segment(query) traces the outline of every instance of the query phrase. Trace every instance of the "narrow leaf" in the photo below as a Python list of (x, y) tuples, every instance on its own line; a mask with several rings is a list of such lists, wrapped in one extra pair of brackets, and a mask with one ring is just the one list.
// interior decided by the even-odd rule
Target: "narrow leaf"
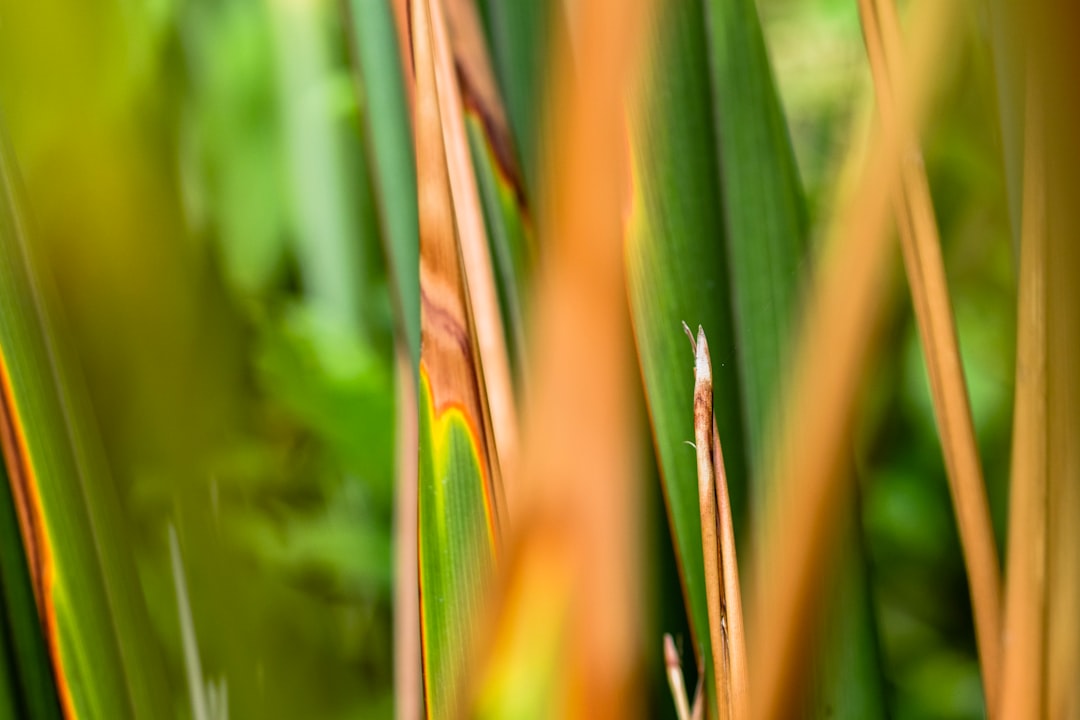
[(508, 123), (489, 58), (482, 27), (473, 0), (445, 0), (447, 22), (461, 96), (469, 146), (490, 247), (511, 359), (520, 368), (524, 346), (523, 337), (524, 301), (529, 291), (528, 281), (534, 261), (532, 230), (524, 181), (519, 168), (517, 145)]
[(19, 521), (37, 607), (55, 677), (60, 706), (66, 717), (165, 717), (172, 707), (159, 649), (154, 641), (116, 497), (100, 448), (93, 436), (91, 417), (60, 342), (52, 301), (34, 258), (27, 233), (27, 220), (20, 210), (13, 157), (4, 137), (0, 137), (0, 421), (3, 455)]
[(704, 558), (718, 715), (722, 718), (745, 720), (749, 718), (748, 683), (745, 638), (731, 508), (719, 437), (713, 417), (712, 365), (705, 333), (699, 326), (696, 342), (685, 323), (684, 328), (691, 339), (695, 357), (694, 420), (698, 470), (699, 501), (701, 510), (703, 554)]
[(476, 0), (484, 20), (499, 85), (505, 99), (510, 126), (517, 141), (524, 170), (523, 182), (529, 197), (535, 197), (539, 188), (541, 159), (542, 114), (536, 112), (546, 93), (546, 70), (551, 67), (551, 49), (558, 46), (565, 23), (563, 2), (548, 0), (517, 0), (511, 3), (500, 0)]
[[(41, 625), (13, 498), (12, 489), (4, 462), (0, 458), (0, 591), (0, 676), (0, 715), (7, 711), (6, 717), (61, 718), (56, 685), (53, 679), (53, 672)], [(4, 433), (6, 428), (0, 427), (0, 433)]]
[(416, 202), (416, 167), (413, 152), (410, 113), (394, 22), (389, 3), (384, 0), (349, 0), (347, 17), (354, 59), (362, 94), (365, 98), (363, 120), (366, 126), (367, 151), (373, 179), (372, 184), (390, 278), (394, 288), (397, 321), (404, 335), (413, 365), (419, 361), (419, 332), (418, 226)]
[(918, 140), (913, 131), (904, 78), (904, 59), (898, 20), (891, 0), (860, 0), (860, 10), (881, 120), (898, 139), (900, 178), (893, 201), (907, 275), (929, 375), (935, 413), (970, 584), (983, 685), (988, 707), (993, 707), (997, 697), (1000, 656), (1001, 586), (998, 556), (949, 295), (940, 240)]
[[(807, 223), (799, 177), (785, 121), (776, 92), (754, 0), (704, 0), (704, 17), (708, 41), (714, 119), (718, 143), (713, 150), (718, 154), (727, 249), (731, 265), (730, 284), (735, 322), (735, 340), (744, 391), (742, 398), (752, 472), (767, 450), (769, 413), (782, 392), (792, 346), (796, 304), (806, 275)], [(770, 489), (757, 475), (750, 488), (755, 518), (760, 516)]]
[(718, 202), (721, 193), (716, 153), (701, 149), (717, 147), (711, 115), (707, 51), (700, 0), (678, 0), (664, 5), (651, 29), (649, 56), (631, 115), (632, 201), (625, 253), (627, 284), (635, 341), (690, 625), (693, 650), (700, 676), (712, 677), (700, 519), (694, 452), (684, 444), (693, 437), (693, 377), (672, 369), (685, 367), (685, 341), (679, 332), (679, 322), (689, 318), (702, 325), (711, 339), (711, 351), (717, 362), (714, 369), (715, 417), (720, 434), (727, 440), (728, 464), (732, 478), (745, 478), (740, 390), (728, 297), (728, 264), (723, 242), (724, 225)]
[[(626, 179), (625, 109), (626, 89), (650, 3), (606, 0), (581, 6), (581, 28), (591, 42), (582, 48), (580, 73), (573, 72), (567, 47), (560, 47), (556, 72), (552, 137), (559, 139), (544, 220), (540, 224), (545, 258), (538, 281), (531, 365), (534, 371), (520, 474), (527, 512), (516, 524), (515, 547), (525, 548), (505, 570), (510, 582), (544, 575), (553, 581), (541, 596), (524, 594), (522, 585), (507, 585), (494, 627), (501, 631), (545, 625), (565, 607), (568, 614), (558, 637), (554, 677), (540, 677), (554, 718), (623, 718), (638, 711), (638, 581), (635, 471), (632, 433), (631, 370), (625, 350), (629, 340), (621, 259)], [(499, 656), (489, 656), (484, 676), (519, 675), (490, 665)], [(514, 645), (497, 635), (491, 646)]]
[[(886, 130), (874, 139), (854, 194), (834, 218), (827, 235), (832, 245), (815, 282), (800, 332), (800, 339), (774, 459), (770, 462), (768, 486), (784, 482), (783, 491), (777, 492), (762, 557), (754, 566), (770, 569), (756, 588), (751, 639), (751, 694), (755, 718), (785, 718), (795, 712), (790, 690), (800, 679), (816, 593), (825, 571), (838, 513), (844, 504), (845, 451), (858, 383), (867, 360), (869, 341), (881, 303), (888, 258), (887, 229), (888, 200), (898, 177), (896, 138)], [(951, 3), (925, 3), (914, 8), (913, 37), (920, 38), (913, 54), (911, 99), (916, 128), (933, 75), (931, 61), (941, 45), (953, 8)]]
[[(444, 9), (445, 0), (429, 2), (434, 87), (438, 94), (438, 111), (455, 226), (458, 230), (457, 239), (464, 274), (463, 287), (469, 299), (479, 364), (484, 370), (478, 376), (485, 390), (490, 410), (494, 442), (490, 450), (495, 461), (513, 468), (517, 445), (517, 422), (512, 380), (502, 318), (481, 206), (466, 133), (461, 92)], [(415, 57), (420, 58), (415, 32), (413, 42)], [(417, 67), (418, 81), (422, 71)]]
[(503, 502), (482, 370), (459, 242), (464, 232), (477, 232), (476, 226), (461, 227), (452, 194), (444, 123), (453, 113), (442, 109), (447, 81), (439, 82), (438, 65), (447, 63), (448, 52), (435, 52), (439, 44), (431, 16), (438, 0), (418, 0), (411, 8), (411, 44), (415, 74), (414, 123), (417, 166), (420, 245), (421, 348), (419, 372), (419, 435), (418, 534), (421, 632), (426, 710), (428, 717), (454, 717), (464, 710), (466, 679), (477, 623), (482, 616), (482, 601), (498, 548)]
[(1024, 181), (1017, 317), (1017, 354), (1010, 497), (1004, 637), (1001, 660), (1002, 686), (996, 718), (1044, 716), (1048, 493), (1048, 341), (1048, 270), (1045, 168), (1040, 89), (1034, 78), (1028, 77), (1025, 120)]
[(690, 720), (691, 714), (690, 705), (688, 697), (679, 654), (671, 635), (665, 633), (663, 637), (663, 649), (666, 674), (674, 703), (678, 720)]

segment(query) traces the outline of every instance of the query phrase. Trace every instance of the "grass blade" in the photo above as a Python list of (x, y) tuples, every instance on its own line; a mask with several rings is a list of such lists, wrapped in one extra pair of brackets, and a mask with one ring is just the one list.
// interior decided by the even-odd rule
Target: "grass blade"
[[(807, 223), (797, 167), (770, 68), (754, 0), (705, 0), (704, 9), (711, 71), (713, 112), (717, 138), (727, 249), (731, 265), (730, 283), (739, 366), (745, 392), (742, 397), (752, 473), (756, 478), (755, 464), (765, 456), (770, 413), (785, 380), (785, 359), (791, 356), (796, 302), (800, 295), (805, 272)], [(760, 520), (769, 490), (763, 477), (750, 485), (753, 515)]]
[(719, 434), (714, 421), (712, 431), (712, 445), (719, 528), (720, 563), (725, 607), (725, 644), (727, 653), (728, 681), (731, 688), (732, 718), (746, 720), (750, 719), (749, 674), (740, 583), (730, 499)]
[(1025, 122), (1024, 180), (1018, 300), (1016, 381), (1010, 495), (1004, 637), (1001, 668), (1003, 681), (997, 718), (1044, 716), (1047, 526), (1048, 441), (1049, 429), (1047, 422), (1049, 388), (1047, 381), (1048, 327), (1046, 194), (1041, 100), (1037, 84), (1028, 77)]
[(691, 338), (695, 356), (694, 422), (698, 470), (699, 499), (701, 510), (702, 540), (705, 571), (718, 717), (743, 720), (749, 718), (748, 681), (744, 627), (730, 502), (719, 437), (713, 417), (712, 365), (705, 333), (699, 326), (696, 342), (685, 324), (687, 335)]
[[(626, 172), (624, 121), (625, 89), (648, 2), (617, 3), (611, 0), (581, 6), (583, 33), (593, 41), (582, 47), (581, 74), (574, 75), (566, 47), (560, 48), (553, 102), (558, 109), (552, 138), (560, 138), (542, 239), (546, 255), (538, 281), (531, 367), (534, 371), (522, 458), (522, 492), (527, 493), (528, 514), (516, 525), (519, 554), (506, 566), (508, 584), (495, 628), (494, 649), (515, 644), (503, 634), (517, 628), (548, 627), (566, 611), (557, 638), (549, 640), (558, 649), (551, 675), (535, 679), (544, 683), (547, 717), (623, 718), (640, 708), (636, 687), (637, 651), (636, 491), (631, 435), (630, 369), (625, 351), (629, 341), (622, 268), (623, 215)], [(552, 580), (543, 595), (523, 593), (519, 582), (542, 575)], [(520, 673), (490, 665), (501, 658), (493, 654), (485, 667), (487, 677)]]
[(89, 414), (55, 332), (55, 309), (40, 276), (28, 241), (26, 218), (20, 211), (14, 160), (5, 138), (0, 137), (0, 424), (4, 429), (3, 453), (21, 529), (38, 610), (56, 682), (59, 704), (66, 717), (163, 717), (172, 707), (158, 646), (154, 642), (134, 564), (119, 518), (120, 509), (100, 450), (92, 436)]
[(677, 720), (690, 720), (691, 712), (679, 654), (671, 635), (665, 633), (663, 637), (663, 649), (665, 661), (665, 667), (669, 685), (676, 710)]
[[(857, 387), (866, 360), (869, 338), (879, 309), (887, 262), (886, 224), (889, 198), (898, 174), (895, 136), (885, 131), (874, 140), (855, 194), (836, 217), (828, 237), (834, 242), (819, 273), (802, 327), (788, 408), (782, 418), (781, 434), (767, 485), (786, 482), (784, 491), (778, 494), (769, 527), (776, 529), (761, 550), (764, 558), (754, 566), (769, 568), (769, 574), (759, 578), (752, 617), (751, 690), (755, 718), (785, 718), (793, 712), (790, 690), (798, 681), (814, 604), (827, 561), (836, 511), (843, 506), (843, 454)], [(913, 36), (921, 39), (914, 55), (911, 92), (913, 115), (917, 120), (925, 102), (931, 58), (940, 44), (953, 7), (950, 3), (927, 3), (916, 8)]]
[(416, 199), (416, 169), (412, 143), (409, 98), (406, 89), (391, 9), (386, 0), (348, 0), (346, 18), (354, 64), (365, 101), (363, 119), (366, 125), (366, 154), (370, 161), (374, 194), (396, 307), (396, 315), (414, 366), (419, 362), (419, 322), (418, 233)]
[[(446, 0), (447, 22), (463, 104), (462, 108), (477, 186), (490, 243), (506, 336), (511, 359), (520, 370), (524, 348), (524, 301), (529, 291), (528, 281), (534, 261), (531, 221), (528, 214), (525, 185), (519, 169), (516, 146), (489, 61), (483, 33), (473, 0)], [(508, 457), (514, 455), (510, 447)]]
[(1080, 52), (1073, 32), (1079, 8), (1052, 3), (1039, 3), (1031, 37), (1040, 38), (1035, 55), (1043, 84), (1044, 132), (1048, 245), (1048, 335), (1051, 340), (1048, 350), (1048, 412), (1049, 450), (1048, 501), (1049, 505), (1046, 640), (1046, 716), (1057, 718), (1080, 717), (1080, 595), (1080, 567), (1075, 550), (1080, 546), (1080, 408), (1080, 384), (1075, 370), (1080, 364), (1080, 246), (1076, 243), (1080, 217), (1075, 200), (1080, 181), (1080, 140), (1075, 131), (1080, 113), (1074, 74)]
[(411, 43), (415, 73), (414, 119), (419, 201), (421, 321), (421, 351), (419, 371), (419, 442), (418, 533), (421, 633), (426, 711), (429, 717), (453, 717), (464, 709), (467, 665), (501, 534), (502, 499), (499, 473), (467, 285), (463, 273), (460, 240), (464, 232), (477, 229), (460, 225), (448, 170), (445, 120), (454, 113), (443, 110), (446, 68), (437, 72), (448, 56), (444, 37), (442, 51), (432, 19), (437, 2), (420, 0), (411, 7)]
[(924, 350), (939, 432), (970, 583), (984, 691), (988, 707), (996, 706), (1000, 657), (1001, 584), (997, 551), (948, 290), (937, 225), (917, 138), (913, 133), (903, 77), (903, 57), (898, 20), (890, 0), (860, 0), (860, 10), (881, 120), (898, 139), (900, 177), (893, 202), (908, 280)]
[[(775, 428), (785, 419), (773, 416), (786, 394), (798, 316), (797, 309), (808, 275), (807, 221), (803, 192), (786, 123), (775, 86), (754, 0), (705, 0), (704, 17), (708, 41), (713, 107), (729, 269), (728, 289), (732, 303), (748, 472), (743, 474), (735, 456), (730, 477), (747, 476), (753, 542), (760, 546), (770, 531), (767, 507), (776, 490), (766, 469), (767, 453), (774, 452)], [(812, 716), (859, 718), (884, 713), (881, 676), (873, 659), (877, 639), (865, 586), (856, 581), (863, 559), (862, 541), (855, 527), (848, 527), (842, 554), (836, 557), (837, 588), (844, 585), (853, 593), (850, 598), (831, 593), (812, 624), (823, 639), (815, 653), (816, 675), (805, 698), (805, 712)], [(739, 438), (721, 430), (728, 450), (737, 451)], [(773, 571), (758, 565), (758, 575)]]
[(416, 393), (416, 374), (405, 350), (399, 344), (396, 354), (397, 402), (397, 426), (395, 517), (394, 653), (395, 717), (399, 720), (416, 720), (423, 715), (423, 687), (419, 597), (418, 536), (418, 476), (419, 438), (418, 401)]
[(527, 196), (534, 197), (539, 186), (542, 118), (536, 110), (545, 92), (545, 68), (549, 67), (550, 49), (556, 46), (559, 31), (564, 24), (563, 3), (546, 0), (519, 0), (515, 2), (504, 2), (500, 0), (477, 0), (484, 19), (500, 87), (506, 100), (509, 121), (521, 152)]
[[(484, 221), (463, 118), (463, 104), (443, 6), (444, 0), (429, 3), (434, 71), (434, 86), (438, 94), (438, 111), (458, 244), (465, 281), (462, 286), (468, 295), (477, 346), (478, 363), (484, 370), (479, 376), (486, 392), (493, 432), (492, 458), (513, 468), (517, 444), (517, 422), (512, 380), (502, 318)], [(417, 36), (413, 33), (414, 51)]]
[[(728, 446), (728, 463), (733, 478), (744, 478), (740, 388), (728, 297), (728, 265), (723, 242), (724, 222), (717, 199), (722, 196), (716, 153), (701, 150), (716, 147), (709, 97), (708, 57), (700, 0), (680, 0), (666, 4), (651, 27), (650, 54), (631, 116), (633, 193), (625, 253), (627, 286), (635, 341), (689, 621), (693, 650), (700, 676), (713, 677), (694, 452), (683, 443), (693, 437), (693, 376), (671, 369), (685, 366), (685, 342), (678, 330), (680, 321), (692, 320), (706, 329), (717, 364), (713, 374), (716, 423)], [(740, 507), (741, 496), (736, 495), (733, 505)], [(704, 684), (710, 696), (714, 684)]]
[[(711, 366), (705, 334), (700, 325), (694, 346), (695, 359), (694, 421), (702, 547), (704, 562), (705, 585), (712, 653), (712, 665), (717, 714), (721, 720), (730, 720), (733, 716), (733, 705), (728, 643), (725, 634), (725, 600), (721, 577), (721, 553), (718, 536), (719, 532), (715, 470), (713, 464), (713, 400)], [(693, 337), (687, 327), (687, 336)]]
[[(7, 717), (60, 718), (60, 707), (50, 659), (43, 635), (24, 547), (5, 463), (0, 459), (0, 566), (0, 676), (0, 714), (7, 710)], [(10, 438), (10, 434), (0, 414), (0, 438)]]

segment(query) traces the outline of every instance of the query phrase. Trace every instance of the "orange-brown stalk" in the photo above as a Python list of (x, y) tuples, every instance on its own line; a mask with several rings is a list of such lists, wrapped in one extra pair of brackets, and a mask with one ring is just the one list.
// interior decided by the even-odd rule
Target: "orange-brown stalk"
[(741, 593), (730, 499), (719, 434), (714, 417), (712, 445), (719, 528), (718, 533), (723, 594), (725, 605), (725, 645), (733, 720), (750, 720), (749, 682), (749, 667), (747, 656)]
[(918, 139), (914, 131), (904, 80), (904, 54), (893, 0), (859, 0), (859, 5), (881, 122), (898, 138), (900, 179), (892, 198), (908, 281), (927, 366), (936, 418), (969, 581), (979, 655), (987, 707), (995, 708), (1000, 663), (1001, 585), (998, 557), (946, 279), (940, 239)]
[(1030, 82), (1039, 82), (1037, 101), (1043, 111), (1037, 129), (1042, 138), (1034, 152), (1041, 153), (1044, 176), (1047, 272), (1047, 498), (1048, 506), (1045, 641), (1046, 648), (1044, 718), (1080, 718), (1080, 469), (1080, 328), (1080, 208), (1076, 201), (1080, 180), (1080, 137), (1076, 133), (1080, 112), (1075, 70), (1080, 64), (1080, 51), (1075, 32), (1080, 15), (1078, 4), (1046, 1), (1024, 4), (1027, 57)]
[(496, 538), (500, 535), (499, 524), (505, 516), (499, 469), (485, 391), (483, 366), (477, 346), (475, 329), (459, 247), (462, 234), (452, 197), (443, 122), (447, 115), (440, 107), (445, 101), (437, 81), (436, 34), (432, 26), (431, 11), (437, 0), (417, 0), (411, 7), (411, 35), (415, 76), (415, 140), (417, 167), (418, 212), (420, 239), (421, 370), (430, 380), (433, 406), (437, 414), (452, 406), (458, 407), (476, 428), (479, 458), (495, 507)]
[(708, 617), (713, 660), (714, 689), (717, 705), (717, 714), (720, 720), (731, 720), (732, 706), (729, 682), (730, 674), (725, 628), (726, 621), (720, 567), (719, 528), (712, 446), (713, 432), (713, 403), (711, 362), (704, 332), (700, 325), (696, 341), (684, 325), (692, 340), (695, 359), (694, 420), (702, 545)]
[[(460, 63), (452, 48), (444, 8), (445, 0), (426, 0), (432, 23), (435, 81), (439, 99), (438, 104), (452, 204), (458, 232), (457, 239), (465, 280), (464, 285), (471, 307), (478, 353), (483, 369), (481, 376), (486, 393), (495, 445), (493, 459), (502, 468), (512, 468), (517, 451), (517, 417), (502, 315), (495, 284), (493, 266), (464, 121), (464, 107), (457, 69)], [(459, 47), (466, 41), (473, 44), (483, 41), (471, 7), (458, 2), (455, 6)], [(471, 63), (467, 68), (476, 72), (478, 50), (470, 46), (468, 53)], [(493, 81), (488, 88), (493, 92)]]
[[(546, 179), (550, 197), (539, 225), (545, 257), (536, 283), (530, 364), (532, 375), (520, 466), (527, 513), (519, 525), (519, 547), (530, 548), (538, 537), (558, 551), (558, 560), (567, 570), (563, 586), (547, 587), (549, 596), (570, 598), (565, 641), (556, 660), (559, 718), (629, 718), (642, 712), (638, 687), (639, 649), (637, 483), (634, 410), (631, 392), (634, 375), (628, 356), (630, 342), (622, 259), (627, 178), (624, 100), (647, 0), (598, 0), (579, 5), (582, 36), (590, 40), (581, 46), (575, 75), (566, 46), (559, 48), (553, 96), (553, 174)], [(505, 604), (500, 613), (513, 614), (515, 609)]]
[(690, 720), (691, 713), (680, 657), (674, 641), (670, 634), (663, 634), (663, 646), (666, 674), (676, 709), (677, 720)]
[(423, 696), (418, 571), (418, 406), (412, 364), (403, 340), (398, 339), (395, 350), (396, 372), (396, 470), (397, 478), (395, 493), (394, 673), (395, 719), (400, 720), (419, 720), (423, 714), (422, 700)]
[(694, 420), (698, 473), (699, 500), (710, 634), (712, 644), (715, 689), (720, 720), (746, 720), (749, 716), (749, 693), (744, 628), (730, 502), (719, 437), (714, 418), (711, 358), (703, 329), (699, 326), (696, 341), (684, 322), (684, 328), (691, 340), (695, 358)]
[(1018, 298), (1016, 371), (1003, 652), (1003, 686), (996, 718), (1044, 717), (1046, 617), (1048, 428), (1047, 421), (1048, 400), (1047, 361), (1049, 337), (1047, 331), (1047, 275), (1048, 271), (1045, 170), (1039, 78), (1029, 74), (1026, 100), (1024, 178)]
[[(831, 244), (815, 281), (802, 327), (793, 376), (772, 464), (770, 487), (784, 487), (771, 511), (773, 533), (765, 538), (763, 561), (753, 564), (770, 570), (758, 578), (751, 632), (751, 708), (756, 718), (784, 718), (797, 714), (798, 688), (821, 583), (826, 571), (836, 515), (844, 505), (844, 460), (857, 392), (869, 353), (869, 346), (887, 282), (889, 200), (899, 177), (897, 137), (885, 126), (874, 139), (857, 188), (843, 210), (834, 217), (828, 234)], [(914, 8), (913, 37), (920, 39), (913, 54), (911, 97), (914, 117), (919, 119), (933, 76), (931, 62), (943, 44), (955, 4), (926, 1)]]

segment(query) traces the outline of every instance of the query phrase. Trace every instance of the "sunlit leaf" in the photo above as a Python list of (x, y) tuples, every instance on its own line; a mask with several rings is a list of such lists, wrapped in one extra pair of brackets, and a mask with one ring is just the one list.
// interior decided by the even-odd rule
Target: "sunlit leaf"
[(694, 654), (706, 663), (698, 671), (712, 677), (694, 449), (684, 444), (693, 439), (693, 362), (680, 322), (701, 325), (709, 337), (714, 363), (715, 417), (724, 445), (729, 476), (740, 490), (745, 474), (740, 388), (730, 316), (728, 268), (723, 240), (724, 226), (719, 199), (721, 195), (709, 95), (708, 57), (699, 0), (680, 0), (663, 6), (652, 43), (653, 55), (633, 120), (632, 144), (634, 188), (626, 252), (628, 292), (638, 353), (694, 642)]
[(4, 427), (3, 454), (19, 520), (37, 605), (57, 685), (60, 706), (67, 717), (165, 717), (173, 710), (158, 649), (149, 627), (146, 610), (107, 468), (94, 436), (94, 427), (55, 330), (47, 283), (33, 272), (37, 266), (29, 249), (26, 217), (16, 205), (18, 194), (13, 158), (5, 142), (0, 145), (0, 426)]

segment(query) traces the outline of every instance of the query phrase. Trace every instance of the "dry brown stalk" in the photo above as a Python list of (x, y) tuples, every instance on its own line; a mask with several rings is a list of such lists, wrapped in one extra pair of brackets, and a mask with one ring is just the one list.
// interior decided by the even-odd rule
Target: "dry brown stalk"
[(663, 645), (666, 673), (676, 710), (678, 720), (690, 720), (691, 712), (679, 654), (671, 634), (663, 634)]
[[(464, 122), (464, 108), (457, 70), (458, 64), (450, 40), (444, 8), (445, 0), (426, 0), (432, 23), (435, 77), (441, 126), (460, 256), (473, 318), (482, 381), (485, 387), (495, 445), (493, 459), (501, 468), (512, 466), (517, 450), (517, 421), (513, 387), (503, 327), (503, 319), (496, 289), (486, 230)], [(461, 3), (457, 3), (459, 27), (466, 28), (470, 25)], [(479, 30), (474, 28), (473, 34), (459, 29), (459, 36), (479, 38)]]
[(710, 637), (712, 647), (714, 686), (719, 720), (730, 720), (732, 713), (729, 680), (729, 668), (725, 626), (724, 600), (721, 581), (716, 492), (712, 449), (713, 421), (711, 362), (703, 329), (699, 326), (696, 342), (684, 323), (687, 334), (691, 337), (695, 358), (694, 419), (702, 545)]
[(691, 342), (695, 357), (694, 421), (698, 472), (699, 501), (710, 635), (712, 645), (714, 680), (720, 719), (744, 720), (749, 717), (748, 684), (745, 638), (731, 510), (719, 436), (714, 417), (711, 359), (704, 330), (699, 326), (696, 340), (685, 322), (683, 326)]
[(898, 225), (904, 262), (931, 386), (934, 409), (969, 579), (983, 683), (988, 707), (995, 707), (1000, 662), (1001, 586), (998, 557), (947, 284), (940, 239), (919, 144), (911, 120), (911, 109), (904, 93), (904, 55), (897, 16), (892, 0), (860, 0), (859, 4), (881, 121), (898, 139), (900, 179), (893, 196), (894, 214)]
[[(540, 227), (545, 255), (536, 284), (530, 363), (532, 377), (519, 472), (528, 513), (518, 525), (521, 546), (531, 546), (529, 534), (551, 533), (553, 546), (573, 550), (559, 557), (568, 569), (564, 587), (548, 587), (551, 596), (571, 598), (566, 639), (556, 665), (565, 705), (556, 716), (575, 718), (628, 718), (642, 712), (635, 678), (639, 660), (638, 614), (637, 481), (632, 397), (628, 390), (635, 378), (627, 353), (630, 343), (622, 260), (624, 204), (627, 184), (624, 97), (647, 0), (599, 0), (581, 5), (580, 28), (590, 42), (582, 46), (578, 73), (573, 72), (566, 46), (558, 49), (554, 91), (553, 173), (546, 181), (551, 194)], [(514, 608), (504, 605), (500, 614), (514, 613)], [(505, 572), (529, 574), (509, 567)]]
[[(814, 284), (801, 331), (791, 388), (772, 462), (770, 487), (780, 487), (769, 524), (776, 532), (765, 538), (764, 559), (753, 566), (770, 570), (758, 578), (752, 622), (751, 691), (755, 718), (785, 718), (794, 714), (806, 645), (828, 559), (836, 513), (844, 506), (844, 456), (858, 388), (869, 353), (870, 339), (880, 311), (889, 255), (887, 239), (889, 199), (899, 178), (897, 137), (884, 127), (872, 143), (861, 179), (850, 201), (834, 218), (828, 234), (831, 245)], [(913, 36), (920, 40), (913, 52), (912, 118), (919, 119), (933, 77), (931, 61), (943, 44), (955, 8), (953, 3), (928, 0), (913, 7)]]
[(725, 649), (727, 653), (728, 680), (730, 687), (729, 693), (733, 720), (750, 720), (749, 685), (749, 668), (747, 659), (745, 633), (734, 531), (729, 492), (718, 430), (714, 418), (712, 444), (719, 529), (720, 562), (725, 613)]
[(421, 344), (420, 370), (430, 381), (433, 408), (437, 414), (452, 406), (458, 406), (477, 426), (479, 459), (495, 503), (494, 520), (498, 529), (505, 517), (500, 474), (485, 393), (483, 368), (477, 348), (475, 328), (459, 251), (460, 232), (452, 199), (443, 124), (442, 97), (437, 87), (438, 61), (434, 53), (435, 38), (430, 11), (436, 0), (418, 0), (412, 7), (412, 43), (415, 78), (414, 122), (417, 169), (420, 246)]
[(419, 618), (418, 549), (418, 426), (416, 393), (413, 369), (405, 343), (399, 340), (395, 351), (396, 371), (396, 409), (397, 415), (395, 508), (394, 669), (395, 719), (400, 720), (419, 720), (423, 713), (422, 699), (423, 694)]
[(1008, 538), (1007, 575), (1003, 645), (1003, 683), (998, 718), (1043, 717), (1044, 707), (1044, 683), (1047, 551), (1048, 399), (1047, 368), (1047, 260), (1046, 193), (1042, 123), (1038, 79), (1029, 74), (1026, 99), (1024, 179), (1018, 297), (1016, 374)]

